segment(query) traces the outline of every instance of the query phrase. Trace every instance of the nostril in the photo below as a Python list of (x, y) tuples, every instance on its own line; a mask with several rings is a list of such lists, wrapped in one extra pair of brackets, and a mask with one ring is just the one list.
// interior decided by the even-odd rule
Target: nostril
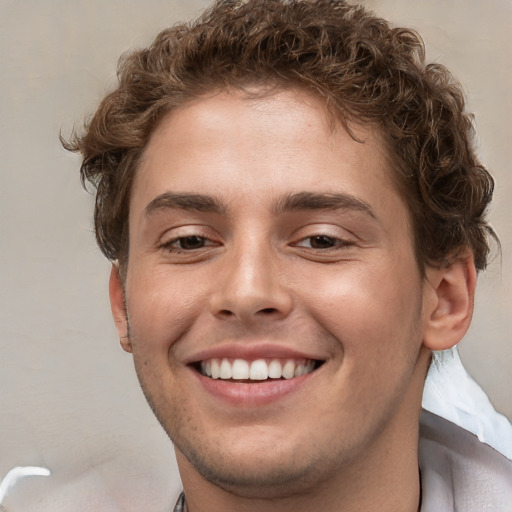
[(277, 312), (277, 309), (275, 308), (263, 308), (265, 309), (261, 309), (260, 312), (265, 314), (269, 314)]

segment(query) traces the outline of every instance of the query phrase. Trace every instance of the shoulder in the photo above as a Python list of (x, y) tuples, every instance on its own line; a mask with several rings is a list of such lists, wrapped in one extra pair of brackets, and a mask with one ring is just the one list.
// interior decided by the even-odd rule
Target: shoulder
[(508, 512), (512, 511), (512, 462), (491, 447), (479, 441), (476, 436), (449, 421), (424, 410), (421, 415), (419, 454), (422, 484), (423, 500), (422, 512), (449, 512)]

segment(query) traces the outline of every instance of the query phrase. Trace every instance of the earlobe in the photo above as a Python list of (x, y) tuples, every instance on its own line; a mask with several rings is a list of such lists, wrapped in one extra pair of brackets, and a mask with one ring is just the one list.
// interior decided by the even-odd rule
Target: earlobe
[(430, 286), (434, 297), (424, 318), (426, 323), (424, 331), (423, 345), (431, 350), (444, 350), (452, 347), (460, 341), (468, 330), (472, 317), (476, 284), (476, 270), (472, 253), (468, 251), (454, 259), (448, 264), (439, 268), (428, 267), (426, 272), (427, 286)]
[(128, 352), (132, 352), (132, 346), (129, 338), (127, 317), (122, 279), (119, 272), (119, 268), (117, 264), (113, 263), (111, 269), (109, 284), (109, 292), (112, 314), (119, 336), (121, 345), (124, 350)]

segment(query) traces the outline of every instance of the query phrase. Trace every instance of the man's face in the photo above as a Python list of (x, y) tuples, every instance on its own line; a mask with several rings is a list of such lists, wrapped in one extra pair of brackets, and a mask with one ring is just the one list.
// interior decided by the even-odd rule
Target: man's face
[(422, 280), (415, 260), (407, 208), (392, 184), (383, 147), (373, 131), (355, 127), (360, 142), (354, 141), (340, 125), (333, 131), (318, 100), (294, 90), (257, 99), (224, 92), (197, 100), (166, 116), (154, 131), (137, 173), (131, 196), (129, 224), (130, 246), (125, 291), (130, 346), (141, 385), (157, 417), (175, 444), (179, 462), (193, 466), (209, 481), (228, 488), (248, 486), (286, 486), (310, 478), (325, 478), (363, 460), (406, 425), (405, 413), (420, 400), (422, 376), (416, 378), (429, 285)]

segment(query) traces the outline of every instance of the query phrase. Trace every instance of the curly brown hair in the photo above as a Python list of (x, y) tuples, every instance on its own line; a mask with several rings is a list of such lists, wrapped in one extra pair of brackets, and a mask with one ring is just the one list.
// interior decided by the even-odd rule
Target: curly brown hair
[(105, 255), (125, 267), (128, 255), (128, 215), (130, 191), (139, 159), (155, 126), (165, 113), (205, 93), (228, 88), (242, 88), (250, 83), (277, 88), (300, 87), (322, 98), (331, 116), (348, 128), (353, 121), (377, 125), (388, 147), (398, 188), (411, 213), (417, 260), (422, 271), (427, 264), (441, 265), (467, 247), (473, 252), (477, 269), (486, 268), (489, 251), (489, 236), (496, 237), (484, 217), (493, 192), (493, 179), (477, 159), (474, 151), (472, 117), (465, 112), (465, 101), (460, 86), (444, 66), (424, 63), (424, 47), (421, 38), (412, 30), (393, 27), (362, 7), (339, 0), (219, 0), (195, 22), (181, 24), (161, 32), (150, 47), (122, 56), (118, 69), (118, 87), (103, 100), (82, 135), (76, 135), (64, 145), (69, 149), (82, 152), (81, 178), (84, 185), (90, 181), (97, 189), (94, 220), (98, 244)]

